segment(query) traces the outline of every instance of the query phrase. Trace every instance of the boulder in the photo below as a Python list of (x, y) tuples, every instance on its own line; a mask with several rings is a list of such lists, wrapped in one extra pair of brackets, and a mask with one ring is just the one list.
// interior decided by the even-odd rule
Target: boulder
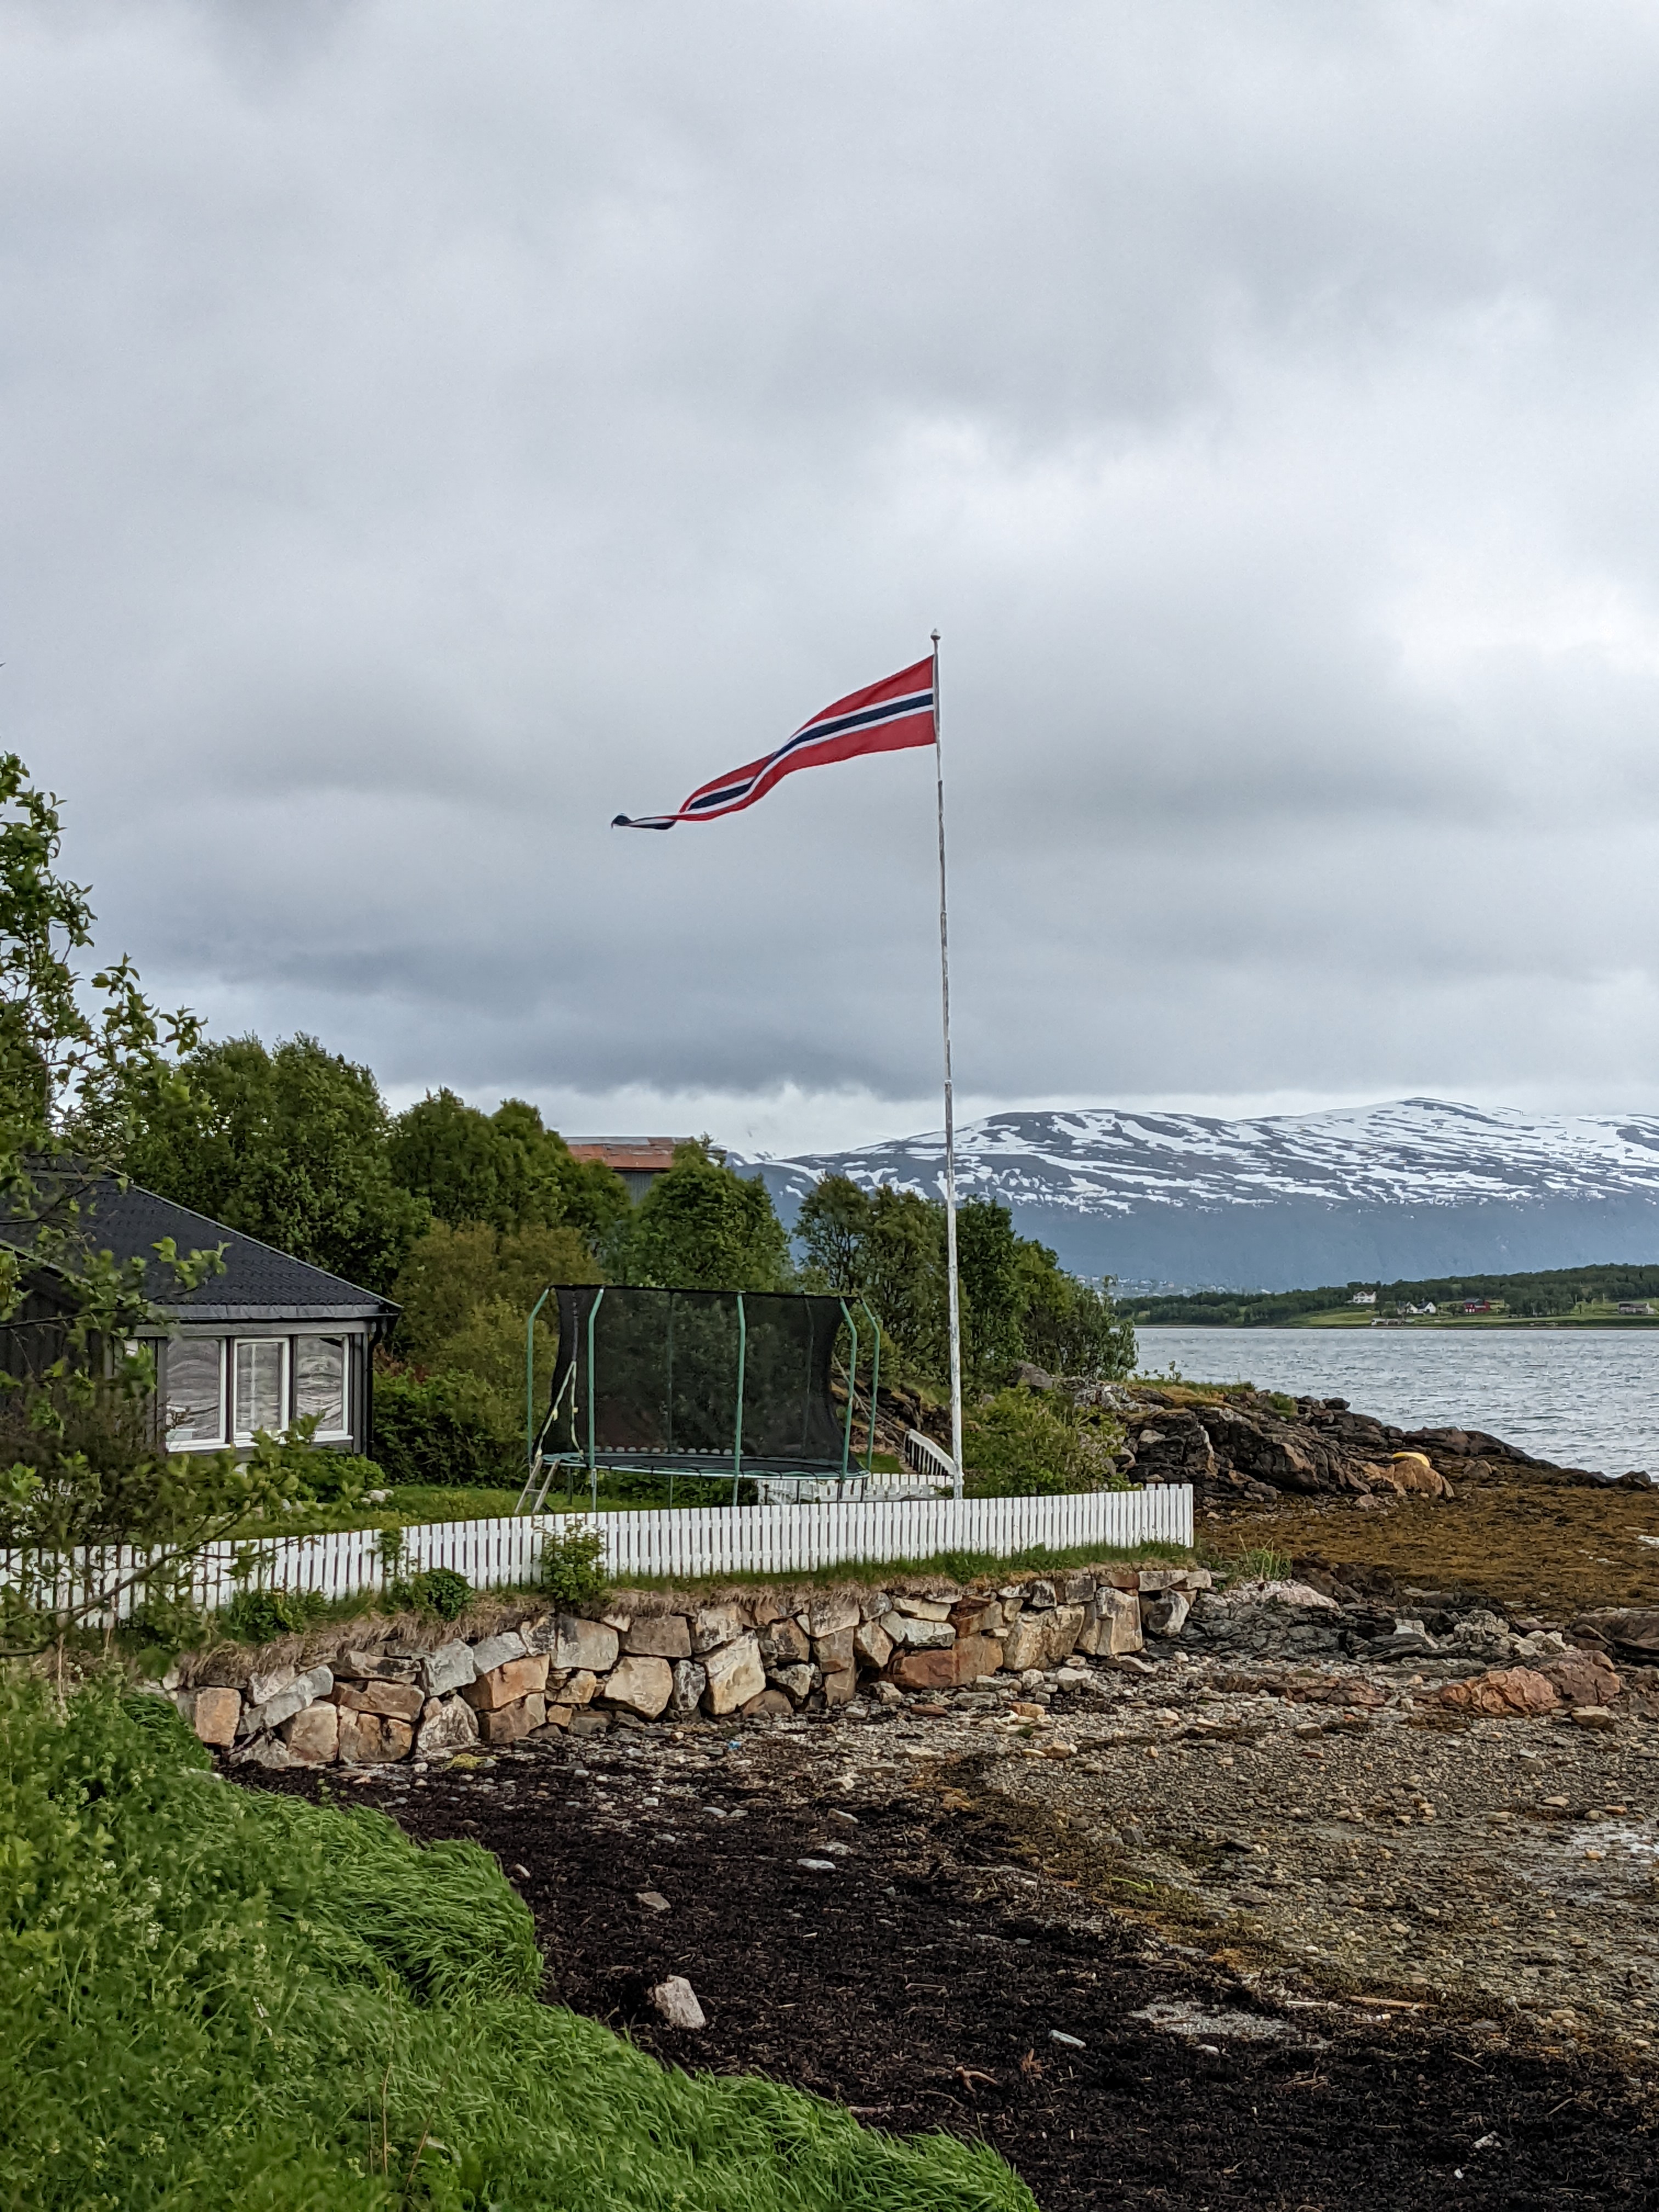
[(472, 1682), (477, 1672), (471, 1647), (461, 1640), (452, 1640), (425, 1657), (421, 1663), (420, 1682), (428, 1699), (445, 1697)]
[(416, 1729), (407, 1720), (389, 1716), (344, 1708), (339, 1711), (337, 1755), (343, 1765), (361, 1765), (392, 1762), (409, 1757), (414, 1746)]
[(460, 1693), (477, 1711), (499, 1711), (515, 1704), (527, 1695), (544, 1691), (550, 1664), (545, 1654), (512, 1658), (483, 1673), (473, 1682), (465, 1686)]
[(957, 1634), (947, 1620), (930, 1620), (891, 1612), (882, 1617), (880, 1626), (896, 1647), (914, 1650), (945, 1648), (954, 1642)]
[(328, 1698), (334, 1683), (331, 1668), (321, 1664), (296, 1678), (287, 1686), (265, 1701), (244, 1705), (238, 1733), (273, 1732), (317, 1700)]
[(943, 1623), (951, 1619), (954, 1601), (936, 1600), (902, 1595), (892, 1597), (892, 1610), (902, 1616), (921, 1622)]
[(850, 1704), (857, 1694), (858, 1677), (854, 1668), (824, 1674), (822, 1677), (822, 1690), (826, 1708)]
[(826, 1674), (847, 1671), (855, 1666), (855, 1629), (851, 1626), (832, 1634), (814, 1638), (811, 1647), (812, 1658)]
[(1053, 1578), (1058, 1602), (1064, 1604), (1086, 1604), (1091, 1599), (1097, 1586), (1097, 1577), (1091, 1571), (1074, 1570), (1058, 1573)]
[(1516, 1667), (1492, 1671), (1471, 1680), (1450, 1682), (1421, 1694), (1420, 1702), (1492, 1717), (1523, 1717), (1555, 1710), (1560, 1703), (1554, 1686), (1538, 1670)]
[(696, 1656), (703, 1656), (733, 1642), (744, 1633), (745, 1625), (735, 1606), (700, 1607), (690, 1621), (691, 1652)]
[(472, 1658), (476, 1675), (482, 1677), (513, 1661), (526, 1657), (529, 1649), (523, 1636), (515, 1631), (509, 1631), (483, 1639), (472, 1646)]
[(1048, 1669), (1072, 1653), (1084, 1626), (1085, 1608), (1080, 1605), (1052, 1607), (1040, 1613), (1024, 1613), (1010, 1629), (1001, 1649), (1000, 1666), (1010, 1671), (1023, 1673), (1029, 1668)]
[(810, 1693), (813, 1681), (813, 1671), (810, 1664), (799, 1663), (769, 1670), (769, 1682), (786, 1693), (795, 1706), (804, 1703)]
[(558, 1669), (584, 1669), (598, 1674), (608, 1674), (619, 1656), (621, 1640), (617, 1632), (605, 1623), (567, 1613), (556, 1616), (548, 1625), (541, 1639), (550, 1666)]
[(283, 1663), (265, 1670), (253, 1672), (250, 1676), (246, 1687), (247, 1700), (253, 1705), (264, 1705), (294, 1684), (298, 1678), (299, 1669), (292, 1664)]
[(1139, 1601), (1145, 1631), (1161, 1637), (1178, 1636), (1191, 1610), (1192, 1600), (1186, 1591), (1179, 1589), (1170, 1589)]
[(984, 1633), (1004, 1626), (1003, 1607), (1000, 1601), (994, 1597), (975, 1596), (957, 1601), (950, 1610), (947, 1619), (958, 1635)]
[(477, 1743), (479, 1737), (477, 1719), (471, 1708), (456, 1694), (428, 1700), (416, 1733), (415, 1755), (422, 1759), (466, 1748)]
[(231, 1763), (238, 1766), (250, 1765), (271, 1770), (286, 1769), (295, 1764), (286, 1745), (280, 1737), (261, 1735), (231, 1754)]
[(782, 1668), (808, 1661), (811, 1656), (812, 1640), (805, 1626), (796, 1619), (785, 1617), (762, 1629), (757, 1640), (763, 1662), (770, 1668)]
[(426, 1701), (423, 1692), (416, 1685), (395, 1681), (366, 1681), (360, 1680), (355, 1683), (336, 1683), (331, 1700), (344, 1711), (389, 1717), (411, 1724), (420, 1717)]
[(1024, 1604), (1034, 1611), (1049, 1610), (1058, 1604), (1059, 1599), (1054, 1583), (1047, 1578), (1036, 1578), (1024, 1584), (1020, 1593)]
[(892, 1640), (877, 1620), (863, 1620), (854, 1632), (854, 1645), (856, 1657), (878, 1670), (885, 1667), (894, 1648)]
[(787, 1694), (779, 1688), (769, 1687), (746, 1702), (741, 1709), (744, 1717), (783, 1717), (793, 1713), (794, 1706)]
[(280, 1733), (293, 1764), (314, 1766), (332, 1762), (338, 1753), (339, 1715), (337, 1709), (326, 1702), (311, 1704), (282, 1723)]
[(696, 1713), (708, 1686), (708, 1671), (703, 1664), (694, 1659), (674, 1663), (672, 1670), (673, 1685), (667, 1710), (669, 1716), (676, 1719), (688, 1719)]
[(668, 1705), (673, 1690), (673, 1668), (670, 1659), (656, 1656), (632, 1655), (623, 1657), (599, 1688), (600, 1698), (606, 1705), (634, 1712), (645, 1720), (654, 1720)]
[(1085, 1618), (1073, 1650), (1087, 1656), (1113, 1657), (1139, 1651), (1143, 1647), (1143, 1633), (1139, 1598), (1130, 1591), (1104, 1584), (1097, 1588), (1085, 1613)]
[(703, 1663), (707, 1670), (707, 1686), (703, 1698), (704, 1707), (712, 1717), (718, 1717), (736, 1711), (768, 1686), (756, 1637), (750, 1632), (706, 1654)]
[(857, 1628), (860, 1617), (860, 1600), (857, 1592), (828, 1591), (814, 1596), (806, 1607), (805, 1618), (808, 1635), (816, 1640)]
[(1001, 1662), (1001, 1646), (991, 1638), (962, 1638), (949, 1648), (896, 1652), (887, 1669), (887, 1678), (902, 1688), (921, 1691), (955, 1688), (994, 1673)]
[(508, 1705), (477, 1713), (479, 1740), (487, 1745), (503, 1746), (518, 1741), (535, 1729), (545, 1724), (545, 1699), (538, 1693)]
[(198, 1739), (205, 1745), (226, 1749), (234, 1741), (242, 1705), (240, 1694), (232, 1687), (210, 1687), (196, 1691), (190, 1717)]
[[(557, 1701), (578, 1707), (584, 1707), (591, 1704), (598, 1692), (600, 1678), (586, 1668), (572, 1671), (556, 1684)], [(550, 1674), (549, 1692), (552, 1693), (556, 1687), (553, 1677)]]
[(1622, 1692), (1622, 1680), (1602, 1653), (1580, 1650), (1547, 1664), (1540, 1670), (1555, 1690), (1562, 1702), (1571, 1707), (1606, 1707)]
[(622, 1650), (626, 1656), (653, 1657), (669, 1662), (690, 1656), (690, 1635), (689, 1620), (683, 1615), (668, 1613), (647, 1617), (635, 1616), (622, 1640)]

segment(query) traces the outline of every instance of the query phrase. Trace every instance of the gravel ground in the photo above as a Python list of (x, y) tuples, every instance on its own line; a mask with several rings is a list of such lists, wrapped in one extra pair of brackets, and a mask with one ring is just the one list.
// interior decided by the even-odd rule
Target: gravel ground
[[(556, 1995), (686, 2066), (764, 2072), (836, 2098), (880, 2127), (983, 2135), (1025, 2176), (1048, 2212), (1102, 2205), (1259, 2206), (1306, 2212), (1361, 2207), (1649, 2205), (1653, 2081), (1659, 1730), (1633, 1721), (1601, 1731), (1547, 1720), (1429, 1725), (1401, 1668), (1231, 1668), (1174, 1654), (1146, 1667), (1082, 1668), (890, 1707), (867, 1698), (834, 1719), (629, 1729), (577, 1741), (550, 1733), (499, 1757), (341, 1778), (274, 1775), (263, 1785), (374, 1799), (417, 1836), (467, 1835), (493, 1850), (535, 1913)], [(661, 2025), (647, 1992), (669, 1974), (690, 1978), (709, 2017), (698, 2033)]]

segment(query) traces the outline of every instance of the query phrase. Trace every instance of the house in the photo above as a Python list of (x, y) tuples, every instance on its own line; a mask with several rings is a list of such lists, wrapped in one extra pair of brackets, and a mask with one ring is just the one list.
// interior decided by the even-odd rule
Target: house
[[(143, 1258), (159, 1324), (137, 1340), (153, 1345), (169, 1447), (177, 1452), (249, 1448), (257, 1430), (278, 1434), (301, 1418), (315, 1419), (314, 1441), (346, 1452), (368, 1452), (372, 1431), (372, 1349), (392, 1328), (400, 1310), (392, 1302), (149, 1191), (105, 1179), (79, 1198), (79, 1224), (89, 1250), (109, 1253), (118, 1263)], [(31, 1278), (20, 1328), (58, 1335), (72, 1305), (48, 1266)], [(170, 1237), (179, 1255), (222, 1247), (223, 1267), (193, 1290), (180, 1289), (155, 1255), (156, 1244)]]
[(1354, 1291), (1348, 1301), (1352, 1306), (1376, 1306), (1377, 1296), (1376, 1290)]
[(1617, 1312), (1620, 1316), (1653, 1318), (1654, 1308), (1650, 1303), (1640, 1302), (1620, 1302), (1617, 1307)]
[(672, 1167), (675, 1146), (690, 1139), (673, 1138), (650, 1138), (643, 1139), (608, 1139), (570, 1143), (568, 1149), (574, 1158), (582, 1162), (597, 1162), (614, 1170), (624, 1182), (631, 1199), (637, 1204), (656, 1179)]

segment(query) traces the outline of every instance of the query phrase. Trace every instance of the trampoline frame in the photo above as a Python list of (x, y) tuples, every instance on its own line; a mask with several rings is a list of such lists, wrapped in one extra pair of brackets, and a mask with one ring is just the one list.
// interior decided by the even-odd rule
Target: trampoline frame
[[(527, 1316), (526, 1344), (526, 1474), (514, 1512), (539, 1512), (557, 1474), (565, 1473), (567, 1501), (573, 1499), (577, 1473), (586, 1475), (591, 1509), (597, 1510), (599, 1474), (629, 1473), (667, 1476), (671, 1506), (677, 1480), (731, 1482), (734, 1505), (744, 1479), (798, 1476), (835, 1481), (838, 1489), (848, 1480), (866, 1479), (873, 1471), (880, 1353), (880, 1324), (865, 1297), (854, 1301), (869, 1324), (871, 1341), (865, 1463), (860, 1469), (852, 1457), (852, 1425), (858, 1387), (860, 1330), (847, 1296), (836, 1298), (852, 1342), (839, 1461), (822, 1461), (782, 1455), (745, 1455), (743, 1448), (743, 1413), (747, 1337), (744, 1292), (733, 1291), (738, 1323), (738, 1352), (731, 1450), (703, 1453), (595, 1449), (594, 1325), (608, 1285), (598, 1285), (586, 1319), (586, 1435), (585, 1449), (549, 1453), (544, 1447), (567, 1394), (574, 1399), (579, 1361), (574, 1358), (538, 1431), (536, 1425), (535, 1323), (548, 1299), (562, 1288), (596, 1286), (550, 1285), (544, 1289)], [(746, 1295), (769, 1298), (796, 1294), (750, 1292)]]

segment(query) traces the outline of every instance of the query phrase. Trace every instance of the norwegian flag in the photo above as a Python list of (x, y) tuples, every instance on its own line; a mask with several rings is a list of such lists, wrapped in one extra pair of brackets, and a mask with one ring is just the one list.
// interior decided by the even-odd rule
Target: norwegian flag
[(677, 812), (657, 817), (631, 817), (618, 814), (611, 825), (665, 830), (682, 822), (708, 820), (744, 810), (768, 793), (782, 778), (799, 769), (867, 755), (935, 744), (934, 660), (929, 656), (884, 679), (834, 702), (799, 728), (772, 753), (696, 788)]

